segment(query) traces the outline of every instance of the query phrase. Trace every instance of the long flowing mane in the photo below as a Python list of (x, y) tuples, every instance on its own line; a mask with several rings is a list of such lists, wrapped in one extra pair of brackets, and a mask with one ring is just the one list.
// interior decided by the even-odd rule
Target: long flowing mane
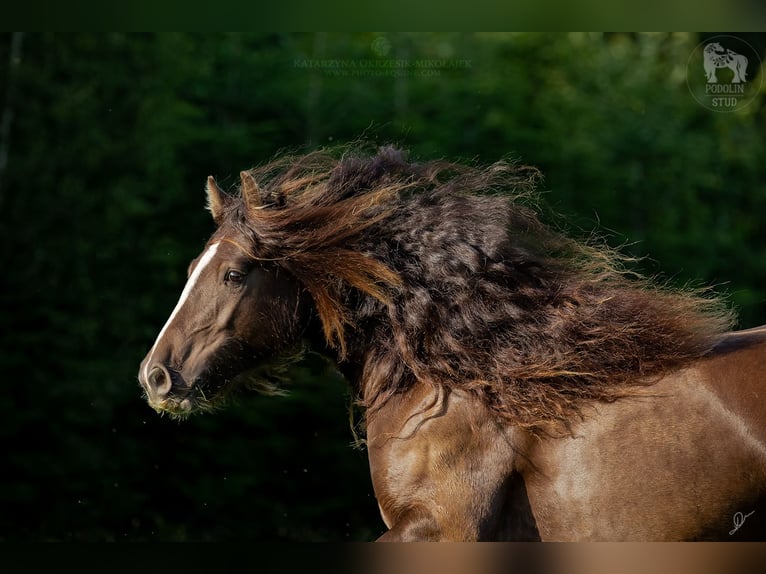
[(340, 361), (361, 364), (359, 400), (366, 409), (375, 409), (419, 379), (449, 389), (461, 388), (477, 395), (498, 417), (534, 430), (576, 417), (588, 401), (615, 399), (630, 393), (637, 383), (649, 383), (668, 371), (681, 368), (709, 352), (717, 335), (731, 328), (732, 314), (718, 299), (703, 291), (673, 289), (626, 270), (627, 257), (593, 240), (579, 242), (542, 221), (534, 202), (538, 171), (504, 161), (480, 168), (440, 161), (411, 163), (400, 149), (384, 147), (371, 154), (347, 150), (341, 155), (323, 152), (283, 158), (250, 171), (260, 187), (261, 206), (230, 206), (228, 217), (250, 235), (254, 258), (273, 261), (297, 278), (312, 297), (328, 345), (336, 350)]

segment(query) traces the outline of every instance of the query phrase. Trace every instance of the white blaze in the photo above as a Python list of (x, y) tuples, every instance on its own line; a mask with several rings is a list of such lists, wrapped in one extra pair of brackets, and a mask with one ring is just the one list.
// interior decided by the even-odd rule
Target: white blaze
[(188, 279), (177, 304), (166, 323), (161, 330), (156, 340), (149, 353), (144, 369), (144, 380), (148, 380), (148, 374), (149, 368), (152, 362), (151, 360), (157, 346), (168, 328), (185, 303), (204, 269), (209, 263), (215, 255), (219, 245), (219, 241), (210, 246), (204, 254)]

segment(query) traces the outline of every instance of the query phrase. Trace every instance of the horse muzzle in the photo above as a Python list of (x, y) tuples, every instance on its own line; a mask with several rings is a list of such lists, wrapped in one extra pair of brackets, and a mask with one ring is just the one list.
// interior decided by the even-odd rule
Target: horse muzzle
[(185, 384), (180, 374), (160, 363), (155, 363), (146, 367), (142, 366), (139, 372), (139, 380), (146, 393), (147, 400), (151, 407), (158, 411), (181, 415), (191, 413), (193, 406), (193, 402), (190, 396), (190, 391)]

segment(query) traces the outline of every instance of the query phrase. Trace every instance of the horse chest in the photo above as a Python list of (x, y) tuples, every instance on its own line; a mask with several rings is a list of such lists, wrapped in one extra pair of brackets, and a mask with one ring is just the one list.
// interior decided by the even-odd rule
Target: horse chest
[(390, 529), (383, 540), (472, 540), (494, 538), (503, 518), (500, 511), (506, 500), (505, 487), (514, 462), (510, 444), (487, 418), (476, 411), (474, 405), (458, 393), (453, 393), (449, 398), (434, 396), (424, 388), (423, 393), (404, 403), (393, 401), (368, 421), (368, 450), (373, 484), (384, 521)]

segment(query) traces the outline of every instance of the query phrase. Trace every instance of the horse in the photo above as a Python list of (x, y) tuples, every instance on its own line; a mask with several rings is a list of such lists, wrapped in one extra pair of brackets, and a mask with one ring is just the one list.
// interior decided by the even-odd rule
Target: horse
[(199, 256), (191, 262), (181, 297), (140, 366), (138, 378), (150, 407), (175, 417), (216, 410), (244, 391), (279, 392), (280, 378), (306, 352), (323, 354), (346, 378), (362, 413), (373, 488), (386, 529), (380, 541), (628, 541), (764, 539), (766, 528), (766, 327), (732, 332), (735, 318), (727, 303), (708, 289), (674, 287), (631, 270), (631, 258), (597, 238), (578, 239), (545, 219), (536, 189), (541, 176), (535, 168), (504, 160), (483, 167), (438, 160), (413, 162), (402, 149), (389, 146), (374, 149), (323, 150), (280, 158), (241, 173), (237, 191), (225, 193), (211, 175), (206, 182), (207, 206), (217, 227)]
[(741, 83), (747, 81), (747, 72), (748, 58), (731, 50), (723, 48), (718, 42), (706, 44), (703, 53), (704, 62), (703, 63), (707, 83), (715, 83), (718, 81), (716, 75), (716, 69), (721, 68), (727, 68), (731, 69), (734, 75), (730, 83)]

